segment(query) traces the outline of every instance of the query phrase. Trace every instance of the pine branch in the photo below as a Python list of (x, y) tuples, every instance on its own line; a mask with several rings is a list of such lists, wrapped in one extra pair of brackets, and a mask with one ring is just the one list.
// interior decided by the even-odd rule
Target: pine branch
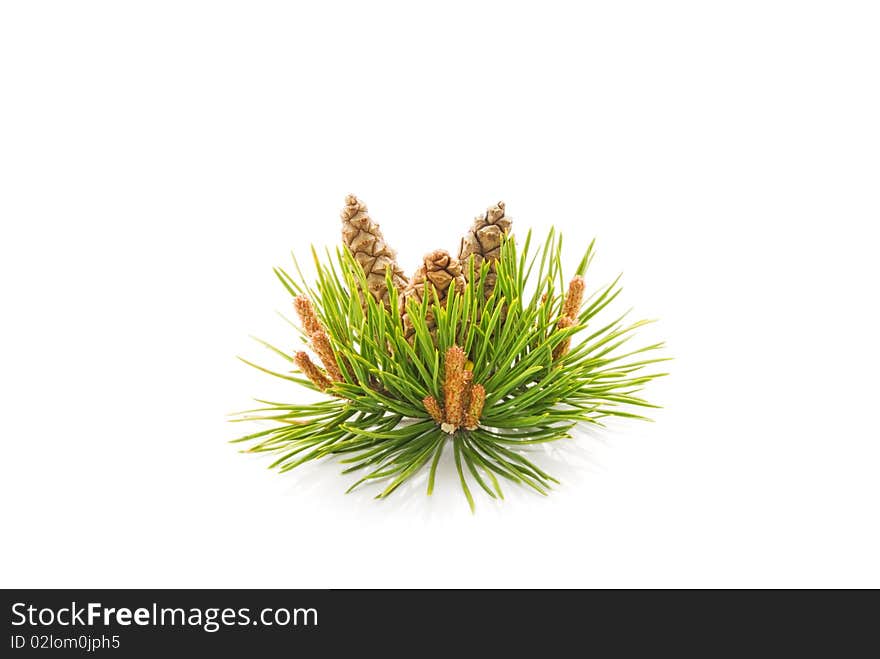
[(233, 421), (261, 421), (271, 426), (234, 440), (251, 445), (247, 451), (277, 454), (273, 467), (286, 472), (306, 462), (336, 456), (349, 472), (362, 474), (351, 490), (373, 482), (383, 484), (377, 496), (384, 499), (424, 468), (429, 472), (428, 493), (432, 493), (441, 453), (450, 441), (463, 492), (473, 505), (469, 480), (491, 497), (503, 498), (500, 481), (513, 482), (545, 495), (556, 482), (523, 452), (532, 445), (566, 438), (577, 424), (599, 424), (609, 416), (643, 419), (635, 410), (656, 407), (638, 393), (664, 372), (650, 370), (667, 358), (650, 356), (663, 347), (658, 343), (630, 348), (630, 341), (646, 321), (626, 324), (625, 315), (603, 321), (598, 319), (620, 293), (619, 279), (586, 297), (586, 274), (594, 254), (591, 244), (565, 287), (561, 236), (552, 230), (543, 245), (532, 248), (530, 232), (519, 250), (501, 202), (476, 220), (461, 246), (458, 260), (440, 249), (427, 255), (411, 282), (407, 283), (365, 206), (351, 195), (343, 212), (344, 248), (324, 258), (313, 252), (318, 277), (311, 283), (278, 267), (274, 273), (293, 297), (303, 336), (322, 364), (318, 366), (304, 350), (291, 354), (263, 342), (274, 355), (293, 363), (304, 378), (245, 362), (294, 384), (328, 394), (328, 399), (312, 404), (259, 401), (261, 407), (238, 414)]

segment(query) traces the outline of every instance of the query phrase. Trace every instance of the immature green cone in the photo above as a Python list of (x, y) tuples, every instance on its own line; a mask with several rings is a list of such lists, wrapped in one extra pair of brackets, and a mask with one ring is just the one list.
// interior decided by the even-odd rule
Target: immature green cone
[(368, 216), (366, 205), (350, 193), (346, 198), (346, 205), (341, 213), (343, 242), (363, 269), (366, 276), (368, 290), (376, 300), (388, 306), (389, 302), (389, 294), (386, 284), (386, 271), (390, 268), (392, 281), (395, 287), (402, 290), (408, 282), (397, 262), (395, 252), (389, 248), (378, 225)]
[(503, 201), (499, 201), (495, 206), (491, 207), (482, 215), (476, 217), (471, 227), (462, 239), (459, 252), (459, 260), (464, 268), (466, 277), (470, 276), (468, 259), (474, 255), (474, 275), (479, 276), (479, 269), (484, 261), (490, 261), (490, 268), (485, 281), (485, 294), (487, 298), (494, 290), (497, 278), (495, 265), (500, 256), (500, 250), (503, 237), (510, 233), (512, 220), (505, 216), (505, 205)]
[[(453, 285), (460, 294), (464, 291), (465, 281), (460, 262), (444, 250), (436, 250), (424, 256), (423, 263), (416, 271), (400, 299), (406, 339), (410, 339), (415, 335), (415, 330), (406, 310), (407, 306), (411, 300), (420, 305), (427, 295), (429, 306), (433, 301), (430, 291), (435, 290), (440, 305), (444, 306)], [(426, 316), (426, 323), (429, 329), (433, 331), (437, 324), (429, 307)]]

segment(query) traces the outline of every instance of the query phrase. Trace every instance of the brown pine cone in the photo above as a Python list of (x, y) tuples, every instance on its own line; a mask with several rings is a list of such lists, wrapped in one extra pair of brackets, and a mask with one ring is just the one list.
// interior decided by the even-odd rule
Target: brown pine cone
[[(415, 330), (406, 311), (406, 307), (411, 300), (420, 305), (427, 294), (429, 306), (433, 301), (429, 291), (433, 289), (436, 293), (440, 306), (445, 306), (451, 287), (454, 285), (459, 294), (464, 291), (465, 281), (460, 262), (444, 250), (436, 250), (424, 256), (423, 263), (415, 272), (401, 299), (401, 312), (403, 316), (405, 335), (408, 340), (412, 340)], [(426, 319), (429, 330), (434, 330), (436, 324), (433, 314), (429, 308), (427, 312)]]
[(508, 235), (511, 229), (512, 219), (505, 216), (505, 205), (503, 201), (499, 201), (496, 205), (490, 208), (482, 215), (476, 217), (470, 229), (462, 239), (459, 254), (459, 260), (465, 272), (465, 277), (469, 277), (469, 256), (474, 255), (474, 270), (477, 275), (482, 264), (487, 259), (490, 263), (490, 268), (485, 281), (485, 294), (487, 298), (494, 290), (497, 278), (496, 271), (496, 263), (500, 256), (500, 249), (503, 236)]
[(387, 306), (389, 302), (389, 294), (386, 284), (386, 270), (391, 268), (393, 285), (400, 290), (406, 287), (407, 281), (402, 270), (396, 262), (396, 254), (386, 243), (378, 224), (369, 217), (366, 205), (353, 195), (347, 195), (345, 208), (341, 211), (343, 241), (363, 270), (366, 276), (368, 289), (375, 299)]

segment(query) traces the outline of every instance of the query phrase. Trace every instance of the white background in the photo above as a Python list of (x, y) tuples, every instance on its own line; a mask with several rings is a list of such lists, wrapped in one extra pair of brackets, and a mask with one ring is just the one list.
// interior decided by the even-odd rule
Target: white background
[[(874, 2), (651, 3), (339, 3), (118, 2), (4, 2), (0, 11), (0, 143), (2, 456), (0, 460), (0, 587), (741, 586), (880, 586), (877, 300), (877, 225), (880, 220), (880, 22)], [(661, 320), (644, 338), (667, 338), (672, 376), (646, 393), (664, 406), (653, 424), (633, 422), (581, 437), (537, 458), (565, 483), (546, 500), (509, 487), (501, 506), (480, 495), (471, 516), (447, 461), (433, 499), (423, 496), (424, 480), (384, 503), (345, 490), (338, 465), (323, 463), (281, 477), (225, 441), (250, 429), (228, 424), (225, 414), (248, 407), (251, 396), (298, 396), (298, 392), (237, 362), (236, 355), (282, 365), (247, 337), (251, 333), (292, 348), (294, 336), (274, 312), (291, 308), (270, 267), (289, 264), (289, 250), (337, 244), (341, 201), (350, 190), (365, 199), (408, 272), (430, 248), (453, 248), (475, 214), (503, 198), (518, 230), (562, 228), (571, 269), (589, 238), (599, 237), (593, 286), (624, 270), (622, 306)]]

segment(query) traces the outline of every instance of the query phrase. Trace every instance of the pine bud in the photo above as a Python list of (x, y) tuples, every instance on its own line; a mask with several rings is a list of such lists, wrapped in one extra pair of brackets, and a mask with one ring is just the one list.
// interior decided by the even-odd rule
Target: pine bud
[(451, 429), (446, 432), (453, 432), (461, 423), (467, 403), (467, 395), (472, 375), (472, 371), (465, 370), (466, 356), (463, 350), (458, 346), (452, 346), (447, 350), (445, 364), (444, 394), (445, 400), (445, 415), (446, 423)]
[(311, 360), (309, 356), (306, 352), (300, 351), (294, 354), (294, 361), (297, 366), (320, 391), (325, 391), (331, 387), (332, 383), (326, 376)]
[(379, 227), (368, 215), (366, 205), (353, 195), (347, 195), (345, 208), (341, 211), (343, 241), (365, 273), (368, 290), (376, 300), (386, 305), (389, 303), (389, 294), (386, 283), (386, 271), (390, 269), (393, 286), (402, 290), (407, 283), (404, 273), (397, 263), (395, 252), (389, 248)]
[(585, 281), (583, 277), (579, 276), (575, 276), (570, 282), (568, 290), (563, 307), (562, 315), (574, 321), (578, 318), (583, 299), (585, 288)]
[(457, 345), (453, 345), (446, 351), (445, 360), (445, 383), (447, 384), (459, 377), (465, 366), (467, 359), (466, 355), (463, 349)]
[(482, 413), (485, 401), (485, 397), (486, 393), (483, 385), (477, 384), (470, 387), (470, 398), (464, 420), (464, 427), (468, 430), (476, 430), (479, 426), (479, 420)]
[(335, 352), (332, 347), (326, 332), (322, 328), (312, 333), (310, 337), (312, 346), (320, 359), (325, 369), (331, 380), (339, 382), (343, 380), (342, 374), (337, 364)]
[(294, 298), (294, 306), (303, 329), (308, 336), (316, 331), (324, 329), (319, 320), (312, 304), (308, 297), (300, 295)]
[(444, 424), (444, 418), (443, 411), (438, 402), (432, 395), (427, 395), (423, 400), (423, 404), (427, 412), (428, 412), (437, 424)]
[[(552, 355), (553, 359), (556, 360), (562, 357), (569, 352), (571, 343), (571, 337), (569, 336), (559, 343), (557, 345), (554, 349)], [(558, 330), (563, 330), (572, 327), (575, 321), (567, 316), (564, 316), (558, 321), (557, 326)]]

